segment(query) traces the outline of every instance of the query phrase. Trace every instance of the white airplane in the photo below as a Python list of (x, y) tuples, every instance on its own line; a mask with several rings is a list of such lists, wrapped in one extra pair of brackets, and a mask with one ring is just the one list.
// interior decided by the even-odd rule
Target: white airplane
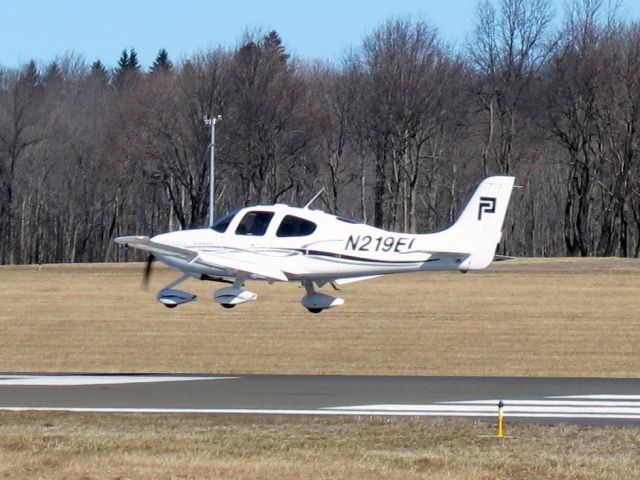
[(428, 234), (411, 234), (391, 232), (308, 208), (315, 197), (303, 209), (280, 204), (246, 207), (228, 214), (214, 222), (211, 227), (165, 233), (150, 238), (146, 236), (129, 236), (116, 238), (115, 242), (150, 253), (145, 274), (145, 282), (149, 275), (152, 261), (156, 259), (182, 272), (182, 276), (162, 289), (157, 295), (157, 300), (169, 308), (195, 300), (197, 296), (174, 288), (188, 278), (228, 283), (233, 285), (214, 291), (213, 299), (227, 309), (257, 299), (257, 294), (244, 289), (247, 279), (273, 282), (298, 281), (307, 289), (301, 304), (315, 314), (344, 303), (342, 299), (315, 290), (329, 283), (335, 286), (388, 274), (441, 270), (457, 270), (462, 272), (487, 268), (494, 259), (514, 182), (514, 176), (493, 176), (485, 179), (478, 187), (457, 221), (445, 231)]

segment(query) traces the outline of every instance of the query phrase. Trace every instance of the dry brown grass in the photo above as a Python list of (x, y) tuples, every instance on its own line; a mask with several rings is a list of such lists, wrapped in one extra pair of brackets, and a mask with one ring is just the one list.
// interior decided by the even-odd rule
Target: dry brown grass
[(167, 269), (158, 269), (150, 294), (140, 290), (141, 264), (22, 267), (0, 267), (0, 329), (2, 336), (0, 371), (31, 371), (368, 374), (480, 375), (639, 376), (640, 358), (636, 351), (640, 341), (640, 262), (632, 260), (534, 260), (505, 263), (510, 268), (463, 275), (449, 272), (388, 277), (346, 286), (341, 293), (347, 305), (314, 316), (298, 304), (303, 292), (297, 285), (252, 283), (248, 286), (259, 294), (259, 300), (227, 311), (212, 302), (210, 293), (221, 285), (207, 282), (187, 281), (184, 288), (198, 294), (201, 300), (169, 311), (155, 301), (154, 292), (177, 275)]
[[(218, 284), (190, 281), (185, 288), (204, 297), (198, 302), (169, 311), (155, 302), (152, 294), (139, 291), (141, 265), (104, 265), (0, 267), (0, 371), (406, 374), (437, 375), (527, 375), (638, 376), (640, 368), (639, 262), (616, 260), (534, 260), (511, 261), (508, 269), (463, 275), (447, 273), (401, 276), (350, 285), (341, 294), (348, 304), (318, 316), (307, 313), (298, 303), (303, 292), (297, 286), (249, 284), (262, 298), (227, 312), (207, 299)], [(212, 478), (267, 479), (274, 478), (437, 479), (640, 479), (640, 430), (628, 429), (507, 425), (507, 433), (517, 438), (505, 441), (478, 436), (494, 432), (490, 424), (465, 421), (389, 418), (319, 418), (185, 415), (161, 416), (2, 412), (0, 416), (0, 478), (103, 479)], [(161, 268), (151, 290), (156, 290), (176, 275)]]
[(636, 429), (593, 428), (570, 426), (551, 428), (520, 424), (507, 426), (513, 439), (501, 440), (480, 435), (493, 433), (492, 425), (465, 421), (416, 419), (251, 417), (184, 415), (168, 417), (129, 415), (83, 415), (28, 413), (0, 413), (0, 478), (103, 479), (223, 478), (244, 479), (303, 478), (402, 479), (612, 479), (636, 479), (640, 477), (640, 431)]

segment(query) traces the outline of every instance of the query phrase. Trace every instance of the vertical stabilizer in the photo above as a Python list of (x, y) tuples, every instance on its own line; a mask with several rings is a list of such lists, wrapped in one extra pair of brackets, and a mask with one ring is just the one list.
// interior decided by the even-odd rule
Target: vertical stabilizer
[(476, 190), (457, 221), (448, 229), (442, 233), (451, 251), (465, 252), (471, 254), (460, 266), (460, 270), (483, 269), (490, 265), (493, 259), (502, 235), (502, 229), (515, 178), (511, 176), (495, 176), (484, 179)]

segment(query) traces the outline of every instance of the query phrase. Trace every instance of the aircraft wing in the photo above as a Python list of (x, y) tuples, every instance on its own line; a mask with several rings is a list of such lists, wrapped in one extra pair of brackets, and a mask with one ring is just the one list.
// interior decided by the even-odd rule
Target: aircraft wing
[(128, 236), (126, 237), (119, 237), (114, 240), (116, 243), (131, 247), (154, 254), (175, 257), (188, 261), (192, 261), (198, 257), (198, 251), (174, 246), (152, 241), (146, 236)]
[(196, 250), (164, 244), (159, 242), (154, 242), (146, 236), (117, 237), (114, 242), (135, 248), (157, 255), (175, 257), (179, 258), (188, 262), (221, 269), (229, 272), (230, 276), (234, 276), (240, 273), (251, 275), (270, 280), (287, 281), (288, 279), (284, 273), (279, 269), (270, 265), (266, 265), (262, 262), (263, 258), (249, 252), (245, 252), (246, 259), (236, 259), (214, 254), (207, 253)]
[(259, 261), (258, 262), (249, 260), (232, 259), (228, 257), (214, 254), (209, 254), (200, 252), (195, 262), (205, 265), (224, 269), (232, 273), (245, 273), (264, 278), (268, 280), (288, 281), (288, 277), (279, 268), (259, 262), (265, 258), (263, 255), (258, 258), (258, 255), (250, 253), (245, 253), (250, 259)]

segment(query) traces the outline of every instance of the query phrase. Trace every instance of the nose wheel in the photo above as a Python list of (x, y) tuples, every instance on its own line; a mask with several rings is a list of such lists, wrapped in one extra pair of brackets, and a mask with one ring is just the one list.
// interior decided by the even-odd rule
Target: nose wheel
[(172, 282), (166, 286), (156, 295), (156, 299), (166, 307), (169, 308), (174, 308), (180, 305), (194, 301), (197, 297), (196, 295), (180, 290), (173, 288), (190, 277), (187, 275), (183, 275), (183, 276)]

